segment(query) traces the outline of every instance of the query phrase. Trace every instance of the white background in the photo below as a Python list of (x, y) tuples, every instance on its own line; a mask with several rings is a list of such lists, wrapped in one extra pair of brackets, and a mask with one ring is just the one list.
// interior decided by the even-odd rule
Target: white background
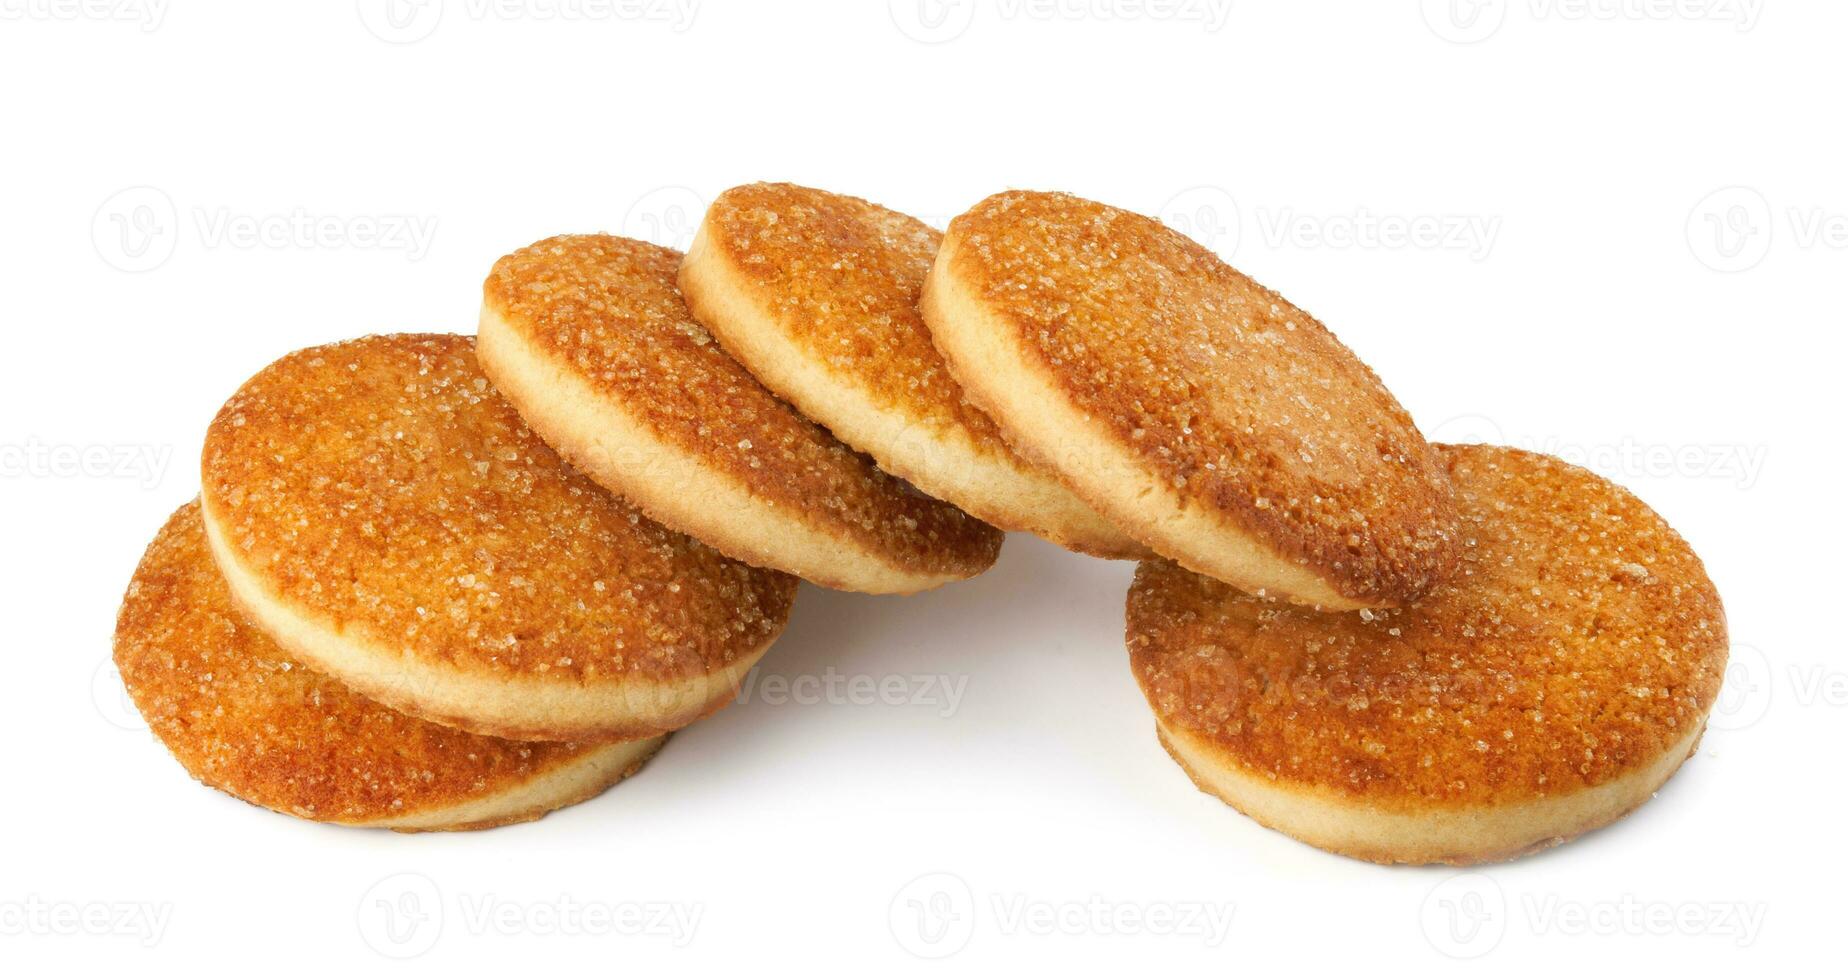
[[(377, 4), (0, 0), (0, 257), (7, 314), (0, 368), (0, 589), (9, 637), (0, 709), (10, 756), (0, 849), (0, 959), (9, 975), (99, 971), (376, 974), (402, 955), (450, 975), (817, 973), (1139, 975), (1199, 967), (1225, 977), (1294, 969), (1558, 975), (1561, 970), (1688, 975), (1840, 968), (1842, 751), (1848, 689), (1834, 619), (1841, 590), (1842, 271), (1848, 250), (1842, 3), (1629, 0), (1311, 4), (1271, 0), (982, 5), (924, 0), (787, 4), (702, 0), (689, 24), (583, 2)], [(193, 493), (203, 426), (240, 381), (287, 350), (372, 331), (472, 331), (482, 277), (499, 254), (555, 232), (609, 230), (684, 244), (705, 198), (732, 184), (782, 178), (866, 196), (939, 222), (1002, 187), (1062, 189), (1167, 217), (1318, 315), (1377, 369), (1434, 438), (1500, 440), (1584, 461), (1638, 491), (1693, 542), (1723, 592), (1737, 643), (1726, 694), (1705, 745), (1655, 802), (1613, 828), (1548, 854), (1476, 873), (1372, 867), (1298, 846), (1195, 790), (1159, 749), (1120, 642), (1128, 564), (1091, 561), (1016, 535), (989, 575), (914, 598), (868, 598), (808, 589), (745, 702), (683, 733), (632, 783), (539, 823), (481, 834), (405, 836), (327, 828), (265, 813), (193, 784), (138, 723), (107, 663), (118, 596), (152, 531)], [(698, 921), (681, 927), (574, 917), (590, 907)], [(100, 909), (131, 914), (122, 924), (64, 920)]]

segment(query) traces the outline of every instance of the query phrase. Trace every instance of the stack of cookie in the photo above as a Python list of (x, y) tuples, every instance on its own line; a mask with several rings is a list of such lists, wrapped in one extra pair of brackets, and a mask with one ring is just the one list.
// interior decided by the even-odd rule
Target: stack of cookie
[(171, 517), (135, 572), (117, 622), (116, 659), (131, 696), (157, 735), (196, 778), (257, 805), (311, 819), (404, 830), (470, 829), (526, 820), (595, 795), (640, 767), (671, 733), (724, 706), (787, 622), (799, 576), (830, 587), (875, 593), (908, 593), (975, 575), (994, 564), (1003, 536), (1000, 531), (890, 475), (766, 390), (695, 322), (675, 286), (681, 257), (670, 250), (600, 235), (550, 239), (501, 259), (489, 276), (479, 336), (382, 335), (295, 352), (264, 369), (225, 403), (206, 436), (201, 497)]
[(249, 802), (311, 819), (405, 830), (477, 828), (529, 819), (595, 795), (640, 767), (672, 732), (723, 706), (786, 623), (797, 583), (787, 575), (750, 567), (652, 521), (571, 469), (528, 429), (482, 374), (466, 336), (376, 336), (297, 352), (260, 371), (224, 405), (206, 435), (201, 498), (175, 513), (150, 547), (128, 589), (116, 630), (116, 660), (132, 697), (156, 734), (194, 776)]
[(1721, 682), (1728, 646), (1718, 593), (1686, 543), (1635, 497), (1588, 472), (1553, 458), (1494, 446), (1429, 446), (1379, 379), (1315, 319), (1154, 220), (1060, 194), (1008, 193), (989, 198), (953, 221), (922, 292), (923, 315), (952, 373), (1015, 449), (1048, 466), (1085, 502), (1160, 557), (1142, 562), (1128, 596), (1127, 637), (1133, 670), (1155, 712), (1161, 741), (1199, 786), (1267, 825), (1319, 847), (1378, 862), (1469, 863), (1506, 858), (1563, 841), (1616, 819), (1646, 800), (1693, 751)]
[(202, 500), (178, 512), (143, 559), (117, 625), (117, 658), (137, 705), (194, 775), (251, 802), (314, 819), (412, 829), (494, 826), (589, 797), (640, 765), (667, 734), (722, 706), (786, 621), (798, 578), (841, 590), (905, 594), (976, 575), (994, 563), (1005, 530), (1030, 532), (1087, 555), (1142, 559), (1129, 599), (1129, 651), (1164, 744), (1199, 784), (1263, 822), (1318, 846), (1379, 861), (1477, 861), (1517, 854), (1607, 823), (1648, 797), (1694, 748), (1725, 664), (1724, 614), (1697, 558), (1661, 520), (1621, 489), (1557, 460), (1504, 448), (1430, 446), (1374, 374), (1314, 319), (1157, 221), (1065, 195), (1015, 192), (987, 198), (940, 234), (920, 221), (854, 198), (788, 185), (746, 185), (716, 199), (687, 254), (602, 234), (553, 237), (503, 257), (488, 275), (478, 337), (380, 336), (295, 353), (264, 370), (225, 405), (207, 437)]
[(1663, 521), (1625, 491), (1560, 460), (1493, 446), (1431, 446), (1378, 378), (1314, 318), (1155, 220), (1063, 194), (1011, 192), (985, 199), (938, 234), (921, 222), (860, 200), (782, 184), (731, 189), (714, 202), (680, 270), (680, 286), (696, 318), (760, 381), (892, 473), (990, 523), (1105, 557), (1141, 557), (1126, 617), (1132, 668), (1156, 713), (1159, 738), (1196, 783), (1264, 823), (1320, 847), (1379, 862), (1467, 862), (1500, 859), (1556, 843), (1614, 820), (1648, 798), (1694, 750), (1727, 660), (1724, 611), (1697, 557)]

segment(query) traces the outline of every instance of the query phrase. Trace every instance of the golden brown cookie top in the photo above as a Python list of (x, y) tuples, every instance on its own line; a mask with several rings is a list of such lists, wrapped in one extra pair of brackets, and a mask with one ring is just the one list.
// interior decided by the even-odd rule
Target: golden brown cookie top
[(473, 673), (583, 684), (702, 677), (757, 651), (775, 636), (788, 614), (797, 582), (789, 576), (744, 565), (653, 521), (568, 467), (528, 429), (475, 365), (472, 337), (391, 334), (293, 352), (255, 375), (224, 405), (208, 431), (203, 460), (204, 503), (241, 568), (257, 577), (268, 596), (389, 650)]
[(794, 343), (833, 374), (870, 393), (886, 407), (899, 409), (920, 423), (934, 427), (961, 427), (978, 449), (1011, 457), (992, 421), (964, 401), (962, 389), (949, 374), (916, 305), (942, 236), (939, 232), (915, 218), (854, 197), (788, 184), (760, 183), (731, 188), (715, 198), (705, 217), (711, 243), (753, 288), (753, 302), (770, 313)]
[(991, 565), (1003, 537), (999, 531), (887, 474), (764, 388), (693, 319), (675, 284), (681, 255), (670, 249), (607, 235), (568, 235), (545, 240), (499, 259), (485, 283), (485, 304), (508, 325), (649, 428), (655, 436), (741, 484), (787, 513), (850, 539), (910, 570), (972, 574)]
[(516, 785), (582, 756), (596, 746), (512, 741), (466, 733), (402, 715), (298, 664), (235, 612), (230, 594), (210, 555), (196, 500), (174, 513), (147, 550), (127, 590), (115, 629), (115, 661), (130, 695), (153, 732), (191, 774), (244, 800), (309, 819), (367, 823), (467, 802)]
[(1260, 601), (1164, 561), (1143, 563), (1129, 595), (1127, 635), (1133, 669), (1159, 719), (1209, 742), (1241, 767), (1274, 779), (1389, 805), (1512, 803), (1602, 784), (1647, 764), (1700, 726), (1717, 696), (1729, 650), (1723, 608), (1699, 558), (1665, 522), (1626, 490), (1554, 458), (1495, 446), (1438, 447), (1456, 485), (1465, 547), (1457, 576), (1408, 608), (1330, 614)]
[(1317, 320), (1152, 218), (1064, 194), (1016, 191), (990, 196), (950, 224), (942, 262), (965, 290), (1014, 329), (1014, 338), (1037, 370), (1182, 502), (1319, 571), (1343, 596), (1391, 605), (1417, 597), (1445, 575), (1454, 560), (1455, 505), (1439, 462), (1409, 417), (1376, 376)]

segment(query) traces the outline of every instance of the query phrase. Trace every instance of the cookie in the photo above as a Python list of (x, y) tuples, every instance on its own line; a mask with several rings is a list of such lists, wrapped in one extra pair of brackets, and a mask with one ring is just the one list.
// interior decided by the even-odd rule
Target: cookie
[(934, 340), (969, 399), (993, 418), (1012, 446), (1056, 471), (1081, 498), (1156, 553), (1255, 594), (1331, 609), (1397, 606), (1416, 598), (1443, 579), (1455, 562), (1455, 507), (1441, 464), (1404, 410), (1368, 368), (1316, 320), (1159, 221), (1064, 194), (1012, 191), (990, 197), (952, 221), (920, 297), (921, 308)]
[(1495, 446), (1438, 447), (1458, 493), (1463, 550), (1457, 576), (1411, 605), (1388, 611), (1324, 612), (1262, 601), (1164, 560), (1140, 565), (1126, 605), (1131, 666), (1156, 716), (1159, 738), (1199, 786), (1267, 826), (1323, 849), (1376, 862), (1467, 864), (1505, 859), (1562, 842), (1616, 820), (1647, 800), (1694, 751), (1722, 682), (1728, 648), (1724, 609), (1697, 556), (1663, 520), (1623, 488), (1554, 458)]
[(197, 501), (175, 511), (149, 547), (128, 588), (116, 625), (114, 653), (120, 676), (151, 730), (190, 774), (204, 783), (257, 806), (311, 820), (406, 831), (478, 829), (525, 821), (597, 795), (644, 765), (666, 737), (600, 744), (524, 742), (474, 735), (395, 712), (302, 665), (238, 615), (206, 542)]
[(996, 527), (1037, 534), (1074, 550), (1110, 558), (1145, 557), (1147, 551), (1077, 498), (1055, 476), (1012, 453), (989, 418), (969, 404), (936, 351), (916, 304), (942, 235), (915, 218), (855, 198), (788, 184), (755, 184), (729, 189), (713, 201), (680, 268), (679, 285), (695, 318), (765, 386), (892, 473)]
[(240, 610), (295, 658), (376, 701), (421, 718), (487, 735), (534, 740), (635, 739), (669, 732), (720, 708), (785, 625), (797, 584), (792, 577), (747, 566), (660, 525), (571, 469), (526, 426), (478, 369), (471, 338), (449, 335), (374, 336), (296, 352), (263, 369), (223, 406), (208, 431), (203, 458), (203, 516), (209, 543)]
[(784, 570), (830, 588), (876, 593), (910, 593), (972, 576), (993, 565), (1003, 533), (883, 472), (763, 387), (695, 322), (675, 286), (681, 255), (673, 250), (606, 235), (574, 235), (545, 240), (500, 259), (486, 281), (478, 344), (481, 367), (540, 435), (587, 475), (633, 502), (654, 518), (747, 563)]

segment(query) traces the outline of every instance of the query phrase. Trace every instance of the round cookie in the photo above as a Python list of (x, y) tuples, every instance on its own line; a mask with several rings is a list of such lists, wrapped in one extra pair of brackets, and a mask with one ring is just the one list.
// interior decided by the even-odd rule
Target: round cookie
[(196, 500), (175, 511), (150, 545), (128, 587), (116, 624), (115, 663), (134, 702), (154, 733), (189, 773), (202, 782), (258, 806), (311, 820), (406, 831), (479, 829), (540, 818), (552, 810), (591, 798), (640, 768), (667, 737), (601, 744), (520, 742), (475, 735), (425, 722), (389, 709), (296, 662), (264, 634), (242, 621), (209, 552)]
[(671, 249), (605, 235), (573, 235), (544, 240), (498, 260), (485, 284), (478, 351), (482, 368), (537, 432), (587, 475), (629, 499), (658, 521), (697, 537), (736, 559), (786, 571), (831, 588), (874, 593), (908, 593), (973, 576), (993, 565), (1003, 533), (883, 472), (763, 387), (692, 318), (674, 282), (682, 256)]
[(915, 304), (942, 236), (924, 222), (856, 198), (788, 184), (753, 184), (730, 189), (714, 199), (679, 270), (679, 286), (693, 314), (760, 382), (847, 443), (872, 456), (883, 469), (997, 527), (1034, 533), (1069, 548), (1107, 558), (1147, 557), (1146, 549), (1103, 519), (1047, 471), (1029, 464), (1006, 446), (991, 420), (967, 403), (932, 342)]
[(1010, 191), (990, 197), (952, 221), (920, 299), (921, 309), (937, 345), (969, 399), (994, 419), (1012, 446), (1055, 470), (1078, 495), (1155, 552), (1252, 593), (1330, 609), (1398, 606), (1440, 582), (1454, 561), (1454, 502), (1437, 459), (1410, 419), (1373, 373), (1318, 322), (1185, 237), (1149, 218), (1063, 194)]
[(1464, 864), (1505, 859), (1556, 844), (1614, 821), (1648, 799), (1693, 752), (1722, 682), (1729, 647), (1722, 604), (1699, 559), (1666, 523), (1628, 492), (1582, 469), (1546, 456), (1493, 446), (1438, 447), (1456, 486), (1464, 548), (1456, 578), (1401, 610), (1329, 613), (1265, 602), (1161, 560), (1140, 566), (1127, 603), (1127, 640), (1134, 672), (1155, 713), (1161, 742), (1201, 788), (1272, 828), (1324, 849), (1376, 862)]
[(397, 334), (296, 351), (259, 372), (223, 406), (207, 433), (203, 458), (203, 516), (210, 546), (241, 610), (294, 657), (374, 700), (422, 718), (484, 734), (535, 740), (634, 739), (675, 730), (723, 706), (786, 623), (797, 582), (788, 576), (743, 565), (644, 516), (562, 463), (480, 373), (470, 337)]

